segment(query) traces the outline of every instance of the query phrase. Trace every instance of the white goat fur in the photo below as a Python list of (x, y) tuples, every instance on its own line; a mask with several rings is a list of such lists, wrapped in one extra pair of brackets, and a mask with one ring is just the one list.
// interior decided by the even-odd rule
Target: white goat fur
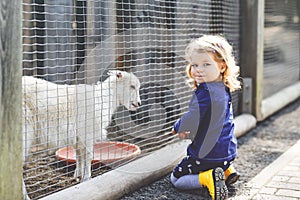
[(34, 142), (37, 142), (38, 137), (38, 144), (45, 144), (51, 147), (57, 148), (72, 145), (76, 148), (76, 168), (74, 177), (81, 177), (83, 181), (91, 177), (91, 164), (93, 153), (93, 145), (95, 140), (107, 140), (106, 131), (103, 131), (109, 124), (113, 113), (119, 105), (123, 105), (130, 110), (136, 110), (141, 103), (139, 93), (140, 83), (137, 77), (131, 73), (117, 70), (113, 70), (109, 72), (109, 77), (103, 82), (99, 82), (95, 85), (59, 85), (37, 78), (26, 76), (22, 77), (23, 93), (23, 159), (25, 160)]

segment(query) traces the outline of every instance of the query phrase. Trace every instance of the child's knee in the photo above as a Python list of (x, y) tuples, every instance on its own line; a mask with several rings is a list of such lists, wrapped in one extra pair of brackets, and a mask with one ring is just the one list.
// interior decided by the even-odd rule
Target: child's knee
[(174, 173), (171, 173), (170, 178), (170, 180), (174, 187), (176, 187), (176, 183), (178, 179), (172, 174)]
[(184, 190), (195, 189), (201, 188), (201, 186), (198, 180), (198, 175), (186, 175), (182, 177), (178, 178), (175, 177), (172, 172), (170, 179), (171, 179), (171, 182), (175, 188)]

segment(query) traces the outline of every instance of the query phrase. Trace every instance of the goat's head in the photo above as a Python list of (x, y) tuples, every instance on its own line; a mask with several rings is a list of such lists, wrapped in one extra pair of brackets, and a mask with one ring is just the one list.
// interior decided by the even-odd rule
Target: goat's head
[(116, 77), (112, 80), (116, 80), (116, 87), (117, 101), (119, 105), (123, 105), (129, 110), (133, 111), (137, 110), (140, 105), (141, 105), (141, 101), (139, 92), (140, 86), (140, 82), (139, 80), (134, 74), (123, 71), (117, 70), (110, 70), (107, 74), (111, 76), (109, 77)]

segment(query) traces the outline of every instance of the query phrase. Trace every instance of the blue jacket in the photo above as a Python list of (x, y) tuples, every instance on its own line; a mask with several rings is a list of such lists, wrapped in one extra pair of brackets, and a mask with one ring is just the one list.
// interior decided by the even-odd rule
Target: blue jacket
[(192, 139), (192, 143), (188, 146), (187, 153), (190, 156), (200, 161), (213, 162), (222, 162), (234, 159), (237, 155), (237, 140), (234, 133), (233, 111), (230, 92), (223, 82), (213, 82), (209, 83), (205, 83), (199, 84), (194, 92), (191, 100), (189, 104), (189, 109), (174, 125), (174, 130), (178, 133), (185, 131), (190, 131), (190, 138)]

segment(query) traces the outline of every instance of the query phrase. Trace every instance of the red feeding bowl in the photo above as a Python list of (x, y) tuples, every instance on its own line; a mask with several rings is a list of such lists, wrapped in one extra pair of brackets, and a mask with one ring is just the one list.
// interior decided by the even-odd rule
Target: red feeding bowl
[[(114, 162), (119, 161), (125, 162), (125, 161), (133, 158), (140, 154), (141, 154), (141, 152), (140, 148), (136, 145), (128, 143), (122, 142), (118, 142), (107, 141), (107, 142), (94, 143), (94, 152), (93, 157), (92, 164), (98, 164), (100, 163), (104, 165), (107, 165)], [(64, 161), (68, 163), (76, 163), (76, 151), (72, 146), (68, 146), (60, 149), (56, 151), (56, 158), (60, 160)]]

